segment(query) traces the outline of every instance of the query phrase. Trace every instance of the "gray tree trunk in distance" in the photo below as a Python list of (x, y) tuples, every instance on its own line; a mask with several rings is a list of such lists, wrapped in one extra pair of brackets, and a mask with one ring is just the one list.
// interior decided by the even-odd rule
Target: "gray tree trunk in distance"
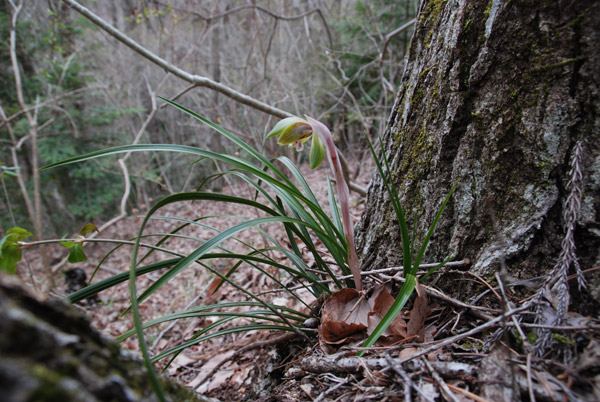
[[(578, 0), (539, 1), (529, 0), (427, 0), (422, 2), (401, 85), (383, 140), (385, 156), (391, 165), (393, 179), (400, 190), (409, 226), (416, 219), (418, 245), (454, 181), (458, 186), (442, 217), (425, 257), (425, 262), (439, 261), (448, 256), (471, 259), (471, 271), (487, 276), (505, 266), (513, 277), (528, 278), (548, 273), (556, 263), (564, 234), (563, 210), (568, 191), (570, 161), (576, 141), (583, 141), (583, 197), (575, 234), (577, 253), (582, 269), (600, 265), (600, 99), (600, 6), (598, 2)], [(380, 177), (376, 174), (370, 185), (366, 212), (358, 226), (358, 247), (365, 270), (401, 264), (400, 234)], [(584, 296), (598, 308), (599, 276), (593, 273), (587, 276), (593, 297)]]
[[(79, 401), (83, 402), (126, 401), (156, 401), (142, 360), (121, 350), (118, 345), (92, 328), (86, 318), (73, 307), (60, 300), (40, 301), (14, 284), (10, 285), (11, 279), (0, 273), (0, 399), (4, 402), (38, 401), (51, 402)], [(187, 401), (200, 402), (205, 400), (198, 396), (194, 392), (166, 379), (161, 379), (169, 401)]]

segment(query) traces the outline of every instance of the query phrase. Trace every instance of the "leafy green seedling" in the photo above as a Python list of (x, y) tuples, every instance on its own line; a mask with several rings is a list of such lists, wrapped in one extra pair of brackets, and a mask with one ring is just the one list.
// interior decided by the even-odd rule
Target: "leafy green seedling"
[(0, 268), (10, 274), (16, 274), (16, 264), (22, 259), (22, 249), (19, 243), (25, 239), (32, 236), (32, 233), (19, 227), (14, 227), (7, 231), (6, 235), (0, 239)]
[(59, 244), (64, 247), (70, 249), (68, 258), (68, 262), (73, 263), (77, 263), (86, 261), (87, 257), (83, 249), (83, 243), (86, 241), (85, 236), (93, 231), (98, 231), (97, 227), (90, 222), (82, 227), (76, 240), (72, 241), (68, 241), (60, 242)]

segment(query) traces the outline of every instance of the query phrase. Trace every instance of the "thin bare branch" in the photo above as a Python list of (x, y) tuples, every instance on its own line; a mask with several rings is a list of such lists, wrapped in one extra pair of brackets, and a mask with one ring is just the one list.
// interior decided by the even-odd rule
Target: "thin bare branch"
[(421, 360), (427, 368), (432, 376), (435, 382), (437, 383), (446, 399), (454, 402), (458, 402), (458, 400), (452, 391), (448, 387), (448, 386), (444, 380), (439, 374), (432, 366), (427, 359), (422, 357)]
[(0, 106), (0, 117), (3, 123), (5, 123), (11, 139), (14, 145), (10, 148), (13, 165), (17, 170), (16, 171), (17, 177), (16, 175), (17, 182), (27, 210), (30, 220), (33, 222), (35, 218), (35, 212), (30, 198), (26, 188), (25, 183), (22, 176), (18, 158), (17, 153), (18, 148), (16, 138), (12, 130), (12, 126), (8, 123), (6, 115), (1, 105)]
[[(67, 97), (76, 95), (82, 92), (91, 91), (99, 89), (105, 89), (108, 87), (100, 85), (79, 88), (75, 90), (66, 92), (44, 100), (37, 105), (38, 108), (46, 107), (46, 106), (57, 103), (59, 100)], [(34, 107), (27, 107), (16, 112), (10, 116), (7, 117), (5, 122), (4, 120), (0, 125), (0, 128), (6, 124), (17, 118), (21, 115), (27, 112), (32, 111), (36, 108)]]
[(281, 109), (274, 107), (206, 77), (191, 74), (185, 71), (163, 59), (142, 46), (132, 39), (74, 0), (64, 0), (64, 2), (119, 41), (150, 61), (183, 80), (195, 85), (212, 89), (236, 101), (261, 111), (281, 118), (290, 117), (291, 114)]
[(382, 63), (388, 46), (391, 39), (397, 35), (405, 31), (414, 25), (416, 21), (416, 19), (412, 19), (400, 27), (389, 33), (385, 36), (384, 41), (382, 45), (382, 49), (379, 57), (380, 59), (380, 63)]
[[(401, 364), (407, 362), (428, 354), (466, 338), (482, 332), (495, 327), (516, 314), (519, 314), (530, 309), (531, 305), (525, 305), (503, 314), (491, 320), (468, 331), (445, 339), (429, 347), (420, 350), (413, 355), (409, 357), (397, 360)], [(360, 350), (364, 348), (356, 348)]]
[[(222, 18), (237, 12), (248, 9), (253, 9), (269, 15), (277, 20), (288, 21), (292, 21), (304, 18), (314, 13), (318, 15), (322, 22), (327, 33), (330, 48), (333, 48), (333, 41), (329, 26), (322, 12), (319, 8), (312, 9), (300, 14), (291, 16), (285, 16), (277, 14), (263, 7), (252, 4), (247, 5), (243, 5), (221, 13), (209, 16), (205, 16), (199, 13), (187, 9), (170, 6), (174, 9), (178, 9), (195, 16), (205, 21), (210, 22), (213, 20)], [(167, 5), (159, 1), (154, 2), (167, 7)]]

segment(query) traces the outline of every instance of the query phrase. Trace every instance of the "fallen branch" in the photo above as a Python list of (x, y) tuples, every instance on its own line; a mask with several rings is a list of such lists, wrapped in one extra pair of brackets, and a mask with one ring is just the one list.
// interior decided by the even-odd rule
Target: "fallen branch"
[[(371, 370), (381, 370), (390, 368), (390, 364), (386, 358), (372, 358), (346, 357), (337, 359), (332, 357), (316, 356), (309, 356), (300, 361), (299, 366), (305, 373), (299, 371), (294, 375), (303, 376), (307, 372), (318, 374), (323, 373), (357, 373), (361, 371), (363, 366)], [(468, 364), (457, 362), (430, 362), (433, 368), (438, 372), (444, 375), (452, 377), (471, 376), (477, 376), (476, 367)], [(415, 371), (423, 368), (422, 362), (418, 360), (409, 362), (405, 359), (404, 363), (408, 363), (403, 369), (410, 371)], [(395, 364), (403, 364), (403, 359), (393, 359)]]
[[(531, 309), (531, 303), (514, 309), (468, 331), (445, 339), (435, 343), (431, 346), (420, 350), (411, 356), (398, 360), (398, 364), (402, 364), (408, 362), (420, 357), (436, 351), (442, 348), (489, 329), (493, 328), (512, 316), (526, 311)], [(366, 348), (356, 347), (352, 350), (371, 350), (371, 348)]]

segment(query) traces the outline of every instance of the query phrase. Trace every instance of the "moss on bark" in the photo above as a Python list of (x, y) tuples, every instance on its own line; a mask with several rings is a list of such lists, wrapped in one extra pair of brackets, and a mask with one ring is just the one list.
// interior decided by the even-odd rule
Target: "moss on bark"
[[(0, 275), (0, 386), (3, 401), (10, 402), (42, 401), (48, 402), (80, 401), (84, 402), (103, 401), (156, 401), (141, 360), (120, 349), (118, 345), (91, 328), (87, 320), (74, 308), (58, 300), (40, 301), (16, 286), (6, 286), (6, 277)], [(172, 381), (163, 378), (162, 383), (170, 401), (203, 401), (192, 391), (182, 387)]]

